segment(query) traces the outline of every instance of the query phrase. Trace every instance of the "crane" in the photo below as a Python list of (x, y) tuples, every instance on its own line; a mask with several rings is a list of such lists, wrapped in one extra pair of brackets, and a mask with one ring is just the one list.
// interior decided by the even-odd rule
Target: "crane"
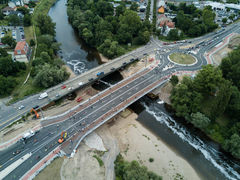
[(64, 142), (63, 141), (67, 138), (67, 132), (63, 131), (62, 130), (61, 136), (58, 140), (59, 145), (60, 144)]
[(32, 108), (30, 112), (30, 113), (34, 112), (35, 114), (35, 116), (34, 117), (38, 119), (40, 116), (34, 108)]

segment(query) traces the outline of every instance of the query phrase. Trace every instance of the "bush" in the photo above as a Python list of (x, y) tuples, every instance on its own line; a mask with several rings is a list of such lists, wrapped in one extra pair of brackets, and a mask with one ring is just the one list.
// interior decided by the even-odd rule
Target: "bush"
[(155, 160), (153, 158), (149, 158), (149, 162), (153, 162)]

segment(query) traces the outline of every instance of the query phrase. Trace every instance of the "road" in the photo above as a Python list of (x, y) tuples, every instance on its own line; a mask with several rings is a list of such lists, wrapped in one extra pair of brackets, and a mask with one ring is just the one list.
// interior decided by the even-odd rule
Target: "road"
[[(7, 107), (4, 102), (0, 103), (1, 112), (0, 113), (0, 129), (2, 129), (23, 116), (30, 111), (32, 107), (37, 106), (41, 107), (51, 102), (60, 98), (77, 89), (94, 82), (98, 77), (96, 76), (97, 72), (104, 72), (106, 75), (116, 70), (125, 66), (123, 63), (129, 64), (133, 62), (132, 59), (136, 60), (137, 58), (141, 58), (144, 53), (149, 53), (154, 51), (154, 45), (150, 45), (139, 48), (129, 53), (115, 59), (109, 62), (92, 69), (80, 75), (73, 79), (64, 82), (54, 87), (50, 88), (45, 91), (48, 93), (48, 97), (44, 99), (40, 100), (38, 99), (41, 93), (30, 96)], [(20, 110), (18, 108), (23, 104), (24, 108)], [(64, 85), (66, 85), (65, 89), (60, 88)], [(69, 87), (72, 87), (72, 90), (68, 90)], [(82, 81), (82, 85), (78, 84)], [(91, 77), (94, 80), (90, 81)], [(58, 97), (55, 95), (59, 95)]]
[[(165, 47), (166, 51), (156, 50), (156, 57), (158, 57), (160, 62), (156, 67), (148, 67), (144, 70), (127, 79), (126, 79), (102, 92), (91, 99), (78, 106), (75, 110), (61, 116), (48, 122), (47, 120), (43, 122), (43, 127), (36, 135), (25, 142), (20, 141), (6, 150), (0, 152), (0, 163), (2, 171), (21, 158), (26, 154), (31, 153), (31, 156), (25, 161), (9, 173), (4, 179), (18, 179), (24, 175), (27, 171), (49, 153), (59, 146), (66, 155), (70, 156), (73, 151), (78, 145), (80, 140), (84, 138), (88, 134), (123, 109), (140, 98), (155, 87), (165, 82), (168, 77), (173, 73), (177, 71), (193, 71), (201, 69), (202, 65), (208, 64), (203, 54), (209, 51), (223, 40), (225, 37), (234, 32), (239, 32), (239, 24), (237, 24), (225, 29), (225, 30), (216, 34), (210, 38), (206, 35), (207, 40), (205, 42), (206, 45), (196, 45), (194, 51), (196, 51), (195, 57), (198, 59), (197, 64), (186, 66), (179, 65), (169, 62), (167, 58), (170, 53), (176, 52), (184, 52), (187, 50), (178, 49), (179, 45), (177, 44), (172, 47)], [(156, 47), (162, 47), (156, 40), (147, 46), (142, 48), (141, 54), (137, 51), (133, 52), (133, 54), (144, 55), (142, 54), (153, 52)], [(57, 141), (62, 131), (68, 131), (68, 139), (61, 145), (57, 143)], [(20, 154), (14, 155), (12, 153), (20, 150)], [(53, 91), (50, 97), (54, 96), (57, 93)], [(203, 40), (201, 37), (196, 42)]]

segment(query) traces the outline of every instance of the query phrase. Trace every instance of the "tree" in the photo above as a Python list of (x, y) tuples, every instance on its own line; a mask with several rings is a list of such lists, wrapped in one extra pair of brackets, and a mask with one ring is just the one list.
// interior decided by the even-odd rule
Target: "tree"
[(167, 37), (168, 40), (179, 40), (180, 39), (178, 34), (178, 30), (176, 29), (171, 29), (168, 34)]
[(30, 41), (30, 46), (32, 46), (30, 47), (35, 46), (35, 42), (32, 38)]
[(137, 11), (138, 9), (138, 4), (135, 2), (133, 2), (130, 7), (130, 10)]
[(0, 75), (0, 95), (1, 97), (7, 95), (9, 95), (12, 91), (14, 88), (16, 84), (16, 80), (14, 78), (10, 77), (5, 77), (2, 75)]
[(40, 14), (37, 19), (36, 21), (37, 23), (38, 28), (40, 29), (40, 33), (43, 34), (48, 34), (54, 36), (55, 36), (55, 26), (56, 24), (52, 22), (52, 19), (47, 15)]
[(236, 134), (234, 134), (229, 138), (231, 139), (227, 139), (224, 144), (223, 148), (227, 151), (228, 151), (234, 156), (237, 158), (240, 158), (240, 139), (239, 135), (235, 133)]
[(27, 14), (25, 15), (24, 16), (23, 20), (24, 26), (30, 26), (32, 24), (31, 19), (31, 15)]
[(177, 85), (179, 81), (178, 76), (174, 75), (173, 75), (170, 80), (170, 83), (174, 86), (176, 86)]
[(116, 11), (114, 12), (116, 12), (116, 16), (118, 16), (122, 15), (125, 11), (126, 9), (125, 4), (120, 4), (120, 5), (116, 7)]
[(222, 21), (224, 24), (227, 22), (227, 18), (223, 18)]
[(98, 48), (101, 53), (103, 53), (103, 55), (109, 58), (113, 58), (123, 54), (124, 53), (124, 49), (119, 46), (117, 41), (114, 41), (110, 42), (112, 41), (108, 39), (106, 40), (105, 40), (103, 44)]
[(5, 44), (9, 45), (11, 48), (14, 48), (16, 44), (15, 40), (10, 36), (6, 35), (8, 36), (4, 36), (1, 40), (2, 43)]
[(211, 95), (215, 94), (219, 86), (222, 82), (223, 81), (222, 74), (220, 70), (221, 69), (216, 68), (212, 65), (205, 65), (207, 66), (203, 66), (203, 67), (197, 75), (194, 80), (194, 85), (195, 87), (198, 91), (199, 92), (205, 95)]
[(5, 49), (1, 48), (0, 49), (0, 57), (5, 57), (9, 55)]
[(235, 14), (231, 14), (229, 17), (229, 19), (233, 21), (234, 17), (235, 19)]
[(229, 103), (230, 98), (232, 94), (232, 83), (229, 81), (224, 79), (219, 86), (219, 88), (216, 93), (212, 107), (211, 114), (211, 118), (214, 119), (217, 117), (218, 117), (224, 113)]
[(28, 3), (29, 8), (34, 8), (36, 5), (37, 4), (33, 1), (29, 1), (29, 5)]
[(201, 129), (205, 129), (209, 124), (210, 123), (210, 119), (203, 114), (199, 112), (195, 113), (192, 113), (191, 116), (191, 123), (196, 127)]
[(29, 9), (25, 8), (27, 7), (22, 6), (20, 7), (18, 7), (17, 10), (21, 12), (22, 12), (23, 15), (29, 14)]
[(187, 117), (192, 113), (198, 112), (200, 109), (200, 104), (202, 100), (202, 95), (194, 90), (193, 87), (193, 81), (188, 77), (184, 77), (181, 83), (174, 87), (171, 93), (170, 99), (171, 101), (172, 106), (175, 110), (178, 117)]
[(125, 180), (134, 179), (143, 180), (147, 179), (156, 180), (161, 180), (162, 178), (154, 173), (150, 171), (149, 172), (145, 166), (140, 166), (138, 162), (136, 161), (128, 162), (123, 160), (121, 154), (119, 154), (116, 159), (114, 163), (115, 164), (114, 168), (115, 168), (116, 179), (120, 179)]
[(69, 72), (68, 74), (65, 68), (60, 68), (52, 66), (49, 64), (44, 64), (44, 65), (40, 67), (37, 71), (37, 73), (35, 77), (34, 78), (33, 83), (35, 86), (47, 88), (58, 84), (63, 81), (65, 81), (69, 76)]
[(18, 16), (16, 15), (9, 15), (8, 19), (9, 25), (14, 26), (18, 26), (20, 24), (20, 20)]
[(227, 109), (228, 115), (235, 118), (239, 118), (240, 116), (240, 92), (236, 86), (233, 86), (232, 88), (232, 92), (229, 102), (227, 106)]

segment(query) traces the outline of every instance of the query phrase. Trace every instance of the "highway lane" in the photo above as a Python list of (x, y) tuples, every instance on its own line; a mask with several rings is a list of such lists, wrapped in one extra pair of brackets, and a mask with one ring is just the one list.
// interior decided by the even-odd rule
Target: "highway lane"
[[(26, 143), (25, 148), (21, 154), (21, 156), (29, 152), (34, 152), (30, 159), (23, 163), (21, 166), (25, 165), (29, 168), (33, 164), (39, 161), (39, 159), (34, 160), (37, 154), (40, 154), (42, 157), (59, 145), (55, 143), (59, 137), (62, 130), (64, 130), (64, 127), (71, 127), (67, 130), (71, 131), (70, 136), (74, 134), (77, 130), (87, 127), (84, 126), (92, 123), (94, 118), (95, 119), (103, 113), (108, 111), (118, 103), (122, 102), (126, 98), (133, 94), (137, 92), (142, 88), (146, 86), (144, 79), (139, 79), (139, 78), (132, 83), (128, 85), (130, 86), (125, 86), (112, 94), (104, 98), (102, 102), (97, 102), (86, 109), (68, 119), (67, 121), (60, 123), (59, 122), (60, 126), (53, 125), (43, 129), (37, 134), (35, 136), (38, 140), (35, 145), (32, 138), (29, 142), (30, 143)], [(162, 73), (160, 73), (162, 68), (167, 65), (168, 61), (166, 61), (166, 55), (167, 54), (163, 55), (164, 59), (162, 64), (157, 68), (157, 71), (153, 70), (154, 76), (151, 76), (151, 74), (147, 74), (145, 78), (149, 77), (148, 82), (150, 83), (157, 80), (157, 78), (170, 74), (173, 72), (181, 70), (196, 70), (200, 69), (203, 64), (206, 64), (206, 61), (202, 54), (204, 53), (219, 43), (221, 39), (231, 32), (235, 31), (239, 31), (239, 29), (236, 25), (236, 29), (234, 28), (219, 35), (219, 40), (213, 42), (209, 45), (201, 48), (198, 54), (196, 55), (200, 57), (199, 61), (196, 65), (192, 66), (187, 66), (187, 67), (175, 65), (173, 68), (169, 69)], [(13, 157), (11, 153), (18, 149), (14, 146), (10, 150), (5, 152), (5, 154), (0, 154), (0, 163), (4, 164), (2, 169), (13, 162), (19, 158), (19, 154)], [(14, 178), (19, 177), (14, 172), (8, 177)], [(155, 51), (151, 48), (146, 48), (145, 52), (152, 52)], [(102, 108), (104, 101), (109, 102), (106, 107)], [(117, 96), (117, 99), (114, 100), (114, 102), (109, 100)], [(131, 89), (128, 91), (128, 87), (134, 87), (137, 89)], [(85, 122), (85, 125), (80, 124), (80, 120)], [(49, 135), (48, 132), (53, 132), (53, 134)], [(71, 126), (72, 123), (75, 123), (75, 126)], [(94, 112), (94, 115), (89, 112)], [(9, 156), (10, 159), (5, 157)], [(120, 94), (124, 92), (126, 94)], [(31, 162), (29, 166), (28, 162)], [(76, 126), (78, 127), (76, 130)], [(21, 168), (19, 171), (23, 169)]]
[[(153, 52), (154, 50), (154, 46), (155, 45), (151, 44), (150, 45), (144, 46), (139, 48), (124, 55), (113, 60), (106, 64), (104, 64), (88, 71), (80, 75), (75, 78), (62, 83), (54, 87), (50, 88), (46, 91), (48, 94), (48, 98), (43, 99), (41, 100), (37, 100), (41, 93), (31, 96), (30, 96), (18, 102), (17, 102), (10, 106), (2, 108), (2, 110), (0, 113), (1, 118), (0, 119), (0, 129), (1, 129), (18, 119), (23, 115), (29, 112), (31, 108), (37, 105), (41, 107), (45, 105), (54, 100), (56, 100), (77, 89), (86, 84), (92, 83), (93, 82), (88, 80), (91, 78), (95, 79), (97, 78), (96, 74), (100, 71), (106, 72), (104, 73), (107, 74), (116, 70), (123, 66), (123, 62), (131, 63), (130, 59), (135, 58), (139, 58), (143, 57), (143, 54)], [(25, 108), (21, 110), (16, 109), (21, 105), (25, 105)], [(63, 89), (61, 89), (62, 84), (67, 86), (67, 88)], [(74, 88), (70, 91), (67, 89), (70, 87)], [(82, 84), (84, 85), (79, 85), (80, 82), (84, 83)], [(56, 95), (60, 95), (57, 98)], [(111, 69), (114, 68), (114, 70)]]
[[(90, 70), (74, 79), (67, 81), (47, 90), (48, 94), (49, 94), (49, 98), (40, 100), (38, 100), (39, 94), (29, 97), (21, 101), (16, 103), (9, 107), (2, 108), (2, 110), (0, 113), (0, 129), (5, 127), (12, 122), (19, 118), (23, 115), (30, 111), (31, 108), (37, 105), (43, 106), (49, 103), (50, 101), (55, 100), (68, 93), (69, 92), (68, 88), (64, 89), (61, 89), (61, 85), (65, 84), (69, 87), (73, 87), (74, 90), (80, 87), (78, 84), (80, 82), (89, 83), (88, 79), (92, 77), (96, 79), (96, 72), (101, 71), (105, 71), (110, 72), (112, 67), (118, 67), (124, 62), (128, 62), (132, 58), (137, 58), (143, 57), (143, 54), (148, 53), (154, 52), (154, 49), (161, 48), (165, 49), (170, 47), (168, 46), (163, 46), (159, 45), (153, 38), (151, 43), (145, 46), (139, 48), (112, 61), (111, 65), (103, 65), (94, 69)], [(239, 29), (239, 23), (235, 23), (225, 28), (225, 30), (219, 33), (214, 32), (210, 33), (198, 38), (191, 39), (192, 42), (197, 42), (205, 40), (203, 39), (211, 38), (215, 36), (220, 36), (224, 37), (227, 34), (235, 29)], [(21, 105), (25, 105), (25, 108), (21, 110), (16, 109)], [(178, 48), (181, 44), (176, 44), (169, 48), (177, 48)], [(201, 58), (204, 63), (201, 55), (197, 58)], [(59, 93), (59, 97), (55, 96)]]
[[(104, 98), (103, 97), (102, 101), (98, 101), (80, 113), (75, 114), (73, 117), (62, 123), (61, 128), (64, 123), (64, 127), (66, 127), (66, 123), (70, 123), (68, 124), (74, 123), (66, 130), (72, 134), (76, 133), (76, 129), (73, 128), (76, 126), (80, 127), (77, 129), (80, 129), (85, 128), (87, 124), (91, 124), (96, 118), (101, 116), (103, 114), (108, 111), (118, 103), (122, 102), (124, 99), (121, 98), (127, 98), (139, 91), (139, 89), (141, 89), (145, 87), (160, 78), (156, 77), (154, 71), (151, 71), (142, 78), (143, 77), (139, 78), (138, 79), (123, 87)], [(42, 145), (41, 143), (41, 147), (35, 148), (31, 151), (33, 154), (31, 158), (32, 159), (26, 160), (30, 162), (27, 167), (31, 167), (33, 160), (32, 158), (38, 154), (40, 154), (40, 156), (44, 156), (44, 154), (52, 150), (56, 147), (54, 143), (56, 144), (58, 138), (59, 138), (61, 130), (59, 130), (57, 134), (53, 138), (49, 138), (49, 142), (47, 142), (48, 145)], [(24, 162), (24, 163), (14, 170), (8, 177), (12, 178), (19, 177), (16, 173), (16, 172), (19, 167), (19, 171), (23, 172), (23, 167), (21, 166), (26, 166), (27, 162)], [(85, 124), (77, 125), (80, 121), (85, 121)], [(47, 129), (50, 127), (58, 127), (55, 125), (51, 125), (53, 126), (49, 126), (45, 129)], [(77, 122), (72, 122), (73, 118), (77, 119)], [(107, 104), (103, 106), (104, 101), (108, 102), (107, 103)], [(45, 152), (45, 146), (47, 146), (47, 150)], [(38, 132), (40, 133), (38, 135), (40, 134), (46, 134), (44, 133)], [(28, 153), (27, 151), (24, 153)], [(50, 148), (49, 146), (51, 143)]]

